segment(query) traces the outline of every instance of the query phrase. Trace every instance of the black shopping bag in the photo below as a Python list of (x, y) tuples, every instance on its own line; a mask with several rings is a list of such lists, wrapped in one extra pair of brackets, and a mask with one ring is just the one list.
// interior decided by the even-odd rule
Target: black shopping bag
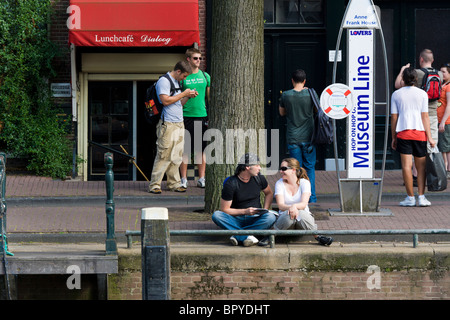
[(426, 178), (428, 191), (444, 191), (447, 187), (447, 179), (445, 166), (443, 157), (441, 151), (435, 150), (438, 152), (427, 153), (426, 160)]

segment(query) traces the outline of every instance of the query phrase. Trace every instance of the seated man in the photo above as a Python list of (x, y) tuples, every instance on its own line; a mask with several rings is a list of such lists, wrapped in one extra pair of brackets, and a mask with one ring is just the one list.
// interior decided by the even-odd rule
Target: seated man
[[(277, 219), (274, 211), (268, 211), (273, 199), (273, 193), (265, 177), (259, 173), (261, 169), (257, 155), (245, 154), (241, 159), (236, 169), (234, 176), (229, 177), (224, 183), (220, 205), (220, 211), (215, 211), (212, 217), (214, 222), (223, 229), (230, 230), (259, 230), (270, 229)], [(256, 244), (260, 241), (253, 236), (239, 235), (230, 237), (231, 245), (237, 245), (242, 242), (244, 246), (251, 246)], [(263, 209), (267, 209), (262, 211), (260, 196), (262, 190), (265, 196)]]

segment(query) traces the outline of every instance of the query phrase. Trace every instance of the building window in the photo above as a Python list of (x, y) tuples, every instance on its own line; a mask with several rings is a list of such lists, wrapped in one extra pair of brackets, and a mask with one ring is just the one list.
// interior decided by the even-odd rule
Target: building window
[(323, 10), (323, 0), (264, 0), (264, 21), (265, 25), (298, 25), (323, 24), (324, 17)]

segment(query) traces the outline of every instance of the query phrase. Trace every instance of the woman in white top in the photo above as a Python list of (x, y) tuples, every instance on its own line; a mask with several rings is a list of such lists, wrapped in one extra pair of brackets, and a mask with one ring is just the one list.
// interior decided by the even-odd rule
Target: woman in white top
[[(275, 196), (280, 214), (274, 226), (275, 229), (282, 230), (290, 229), (317, 230), (314, 218), (309, 210), (308, 204), (311, 193), (311, 185), (305, 169), (301, 168), (298, 161), (294, 158), (287, 158), (282, 160), (280, 168), (281, 179), (278, 180), (275, 185)], [(330, 245), (334, 239), (329, 237), (314, 235), (317, 241), (323, 245)]]
[(425, 91), (414, 86), (417, 78), (417, 74), (415, 70), (411, 68), (403, 68), (402, 77), (405, 86), (397, 90), (392, 94), (391, 103), (391, 116), (392, 148), (400, 153), (403, 177), (407, 195), (404, 201), (400, 202), (400, 206), (416, 206), (416, 201), (413, 189), (413, 178), (412, 174), (413, 158), (417, 171), (418, 195), (418, 206), (430, 206), (431, 204), (426, 198), (424, 194), (426, 177), (425, 173), (426, 165), (427, 141), (432, 149), (437, 144), (432, 137), (428, 112), (428, 97)]

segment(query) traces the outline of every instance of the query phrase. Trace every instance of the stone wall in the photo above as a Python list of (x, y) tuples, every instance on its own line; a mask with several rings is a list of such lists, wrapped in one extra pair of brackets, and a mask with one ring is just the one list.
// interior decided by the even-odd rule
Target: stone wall
[[(171, 298), (175, 300), (190, 299), (194, 300), (225, 299), (267, 300), (308, 299), (326, 300), (341, 299), (409, 299), (449, 299), (450, 283), (449, 264), (449, 246), (431, 245), (423, 245), (418, 248), (412, 248), (411, 244), (402, 246), (397, 245), (381, 246), (377, 244), (322, 247), (314, 245), (300, 244), (296, 245), (278, 245), (275, 249), (255, 247), (250, 248), (209, 245), (171, 245)], [(142, 300), (141, 285), (142, 279), (140, 249), (135, 249), (121, 249), (119, 253), (119, 274), (109, 276), (109, 299)]]

